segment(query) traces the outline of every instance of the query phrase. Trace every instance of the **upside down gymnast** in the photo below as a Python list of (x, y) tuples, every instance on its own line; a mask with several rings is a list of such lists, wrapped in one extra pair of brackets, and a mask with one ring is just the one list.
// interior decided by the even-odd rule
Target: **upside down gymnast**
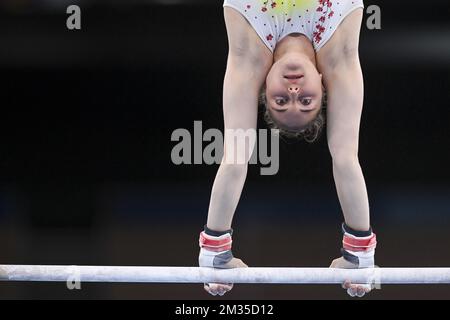
[[(370, 224), (368, 196), (364, 178), (358, 157), (359, 130), (363, 104), (363, 77), (358, 55), (359, 39), (364, 7), (362, 0), (224, 0), (224, 15), (228, 38), (229, 51), (223, 90), (223, 109), (225, 130), (242, 129), (256, 129), (259, 101), (264, 105), (266, 121), (282, 135), (301, 138), (311, 143), (317, 139), (326, 119), (327, 123), (327, 141), (332, 158), (333, 174), (339, 200), (344, 216), (341, 256), (332, 261), (330, 268), (365, 268), (374, 267), (376, 239)], [(199, 266), (203, 267), (224, 268), (248, 267), (245, 263), (232, 255), (232, 220), (247, 176), (248, 162), (241, 164), (232, 164), (222, 161), (217, 173), (212, 190), (207, 222), (200, 234)], [(361, 297), (372, 289), (371, 284), (356, 284), (346, 281), (343, 285), (349, 295)], [(206, 283), (203, 288), (212, 295), (222, 295), (233, 288), (233, 284), (217, 283)], [(225, 137), (224, 150), (232, 148), (231, 142)], [(248, 153), (238, 151), (238, 157), (248, 157)], [(323, 107), (325, 92), (327, 97), (327, 107)]]

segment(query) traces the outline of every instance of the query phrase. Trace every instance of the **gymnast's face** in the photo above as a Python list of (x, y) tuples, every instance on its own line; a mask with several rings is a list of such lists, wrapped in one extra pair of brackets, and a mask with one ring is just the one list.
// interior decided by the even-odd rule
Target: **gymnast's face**
[(310, 60), (298, 55), (292, 54), (284, 57), (274, 63), (266, 79), (266, 97), (268, 110), (273, 120), (280, 128), (291, 131), (300, 131), (306, 128), (310, 122), (316, 118), (321, 108), (323, 91), (322, 90), (322, 77), (317, 70), (315, 66)]

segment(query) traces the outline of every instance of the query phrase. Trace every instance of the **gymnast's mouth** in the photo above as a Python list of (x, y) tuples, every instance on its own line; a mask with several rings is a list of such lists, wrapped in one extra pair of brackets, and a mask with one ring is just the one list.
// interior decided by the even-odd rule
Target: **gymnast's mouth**
[(298, 81), (302, 78), (303, 78), (303, 75), (285, 75), (284, 77), (289, 83), (293, 84), (298, 85)]
[(293, 80), (302, 78), (303, 77), (305, 76), (301, 75), (285, 75), (284, 78), (287, 79)]

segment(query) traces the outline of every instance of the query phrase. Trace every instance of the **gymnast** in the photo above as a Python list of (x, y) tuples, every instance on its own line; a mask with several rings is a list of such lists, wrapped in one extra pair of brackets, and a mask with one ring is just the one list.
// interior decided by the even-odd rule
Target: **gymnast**
[[(332, 157), (333, 175), (339, 200), (344, 216), (341, 256), (331, 262), (330, 268), (367, 268), (374, 267), (376, 239), (370, 224), (368, 197), (364, 178), (358, 157), (359, 130), (363, 104), (363, 77), (358, 54), (360, 32), (364, 7), (362, 0), (225, 0), (223, 6), (229, 49), (223, 89), (223, 110), (225, 130), (256, 130), (258, 107), (262, 100), (265, 118), (270, 127), (278, 129), (280, 135), (299, 138), (311, 142), (317, 140), (326, 120), (327, 143)], [(230, 163), (223, 160), (218, 170), (212, 189), (207, 221), (200, 235), (199, 265), (203, 267), (224, 268), (248, 267), (245, 263), (232, 255), (232, 221), (247, 175), (249, 150), (236, 150), (238, 158), (244, 158), (243, 162)], [(349, 295), (361, 297), (372, 289), (371, 284), (356, 284), (348, 280), (342, 284)], [(203, 288), (212, 295), (223, 295), (234, 287), (232, 283), (206, 283)], [(224, 147), (224, 158), (234, 145), (225, 134)], [(323, 104), (326, 96), (326, 110)]]

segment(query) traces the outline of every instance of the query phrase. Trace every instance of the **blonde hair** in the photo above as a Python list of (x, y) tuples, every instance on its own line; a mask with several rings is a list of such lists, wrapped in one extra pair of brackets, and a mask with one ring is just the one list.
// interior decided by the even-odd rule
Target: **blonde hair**
[(259, 100), (260, 104), (264, 106), (264, 119), (269, 127), (270, 128), (279, 130), (279, 135), (283, 137), (294, 139), (302, 139), (309, 143), (312, 143), (317, 141), (321, 134), (325, 125), (325, 111), (327, 104), (327, 97), (326, 92), (327, 91), (323, 90), (321, 109), (315, 119), (310, 122), (307, 127), (302, 130), (298, 131), (293, 131), (280, 128), (275, 122), (272, 117), (268, 109), (267, 102), (266, 91), (264, 86), (261, 91)]

